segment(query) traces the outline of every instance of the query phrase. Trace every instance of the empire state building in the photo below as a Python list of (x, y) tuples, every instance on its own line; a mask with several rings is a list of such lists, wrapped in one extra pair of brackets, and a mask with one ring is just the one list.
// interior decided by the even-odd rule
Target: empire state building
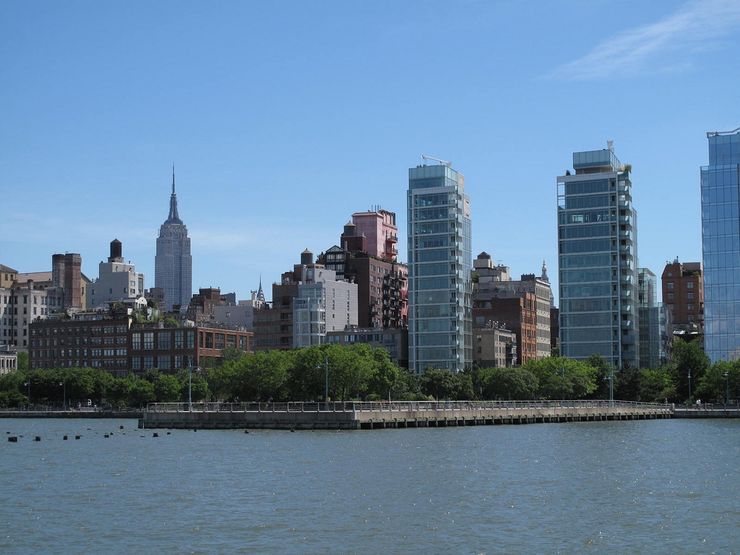
[(166, 221), (161, 225), (156, 244), (155, 269), (155, 288), (161, 288), (164, 294), (165, 306), (166, 311), (172, 311), (174, 306), (179, 306), (179, 311), (184, 311), (187, 307), (192, 295), (192, 267), (191, 246), (186, 227), (178, 215), (174, 168), (173, 166), (172, 185), (172, 191), (170, 199), (169, 215)]

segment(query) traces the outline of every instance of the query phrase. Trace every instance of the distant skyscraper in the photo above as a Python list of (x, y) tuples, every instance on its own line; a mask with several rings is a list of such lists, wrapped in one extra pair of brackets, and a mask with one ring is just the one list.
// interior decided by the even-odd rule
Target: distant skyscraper
[(424, 165), (409, 169), (408, 210), (409, 318), (409, 368), (418, 373), (433, 368), (460, 371), (472, 365), (472, 357), (471, 272), (472, 267), (470, 201), (464, 190), (464, 178), (447, 163), (430, 166)]
[(740, 128), (727, 132), (707, 132), (709, 147), (709, 165), (701, 168), (701, 188), (704, 283), (704, 315), (705, 351), (712, 361), (740, 359), (740, 200), (738, 195), (740, 175)]
[(607, 149), (573, 153), (574, 176), (569, 171), (557, 178), (558, 207), (561, 353), (568, 358), (583, 359), (593, 354), (601, 355), (618, 368), (639, 366), (637, 263), (637, 213), (632, 204), (630, 166), (620, 164), (610, 142)]
[(187, 234), (187, 228), (178, 216), (177, 201), (175, 190), (175, 177), (173, 168), (169, 215), (166, 221), (162, 224), (156, 244), (155, 271), (155, 287), (164, 290), (165, 308), (169, 312), (178, 304), (181, 312), (186, 309), (192, 294), (192, 263), (190, 239)]

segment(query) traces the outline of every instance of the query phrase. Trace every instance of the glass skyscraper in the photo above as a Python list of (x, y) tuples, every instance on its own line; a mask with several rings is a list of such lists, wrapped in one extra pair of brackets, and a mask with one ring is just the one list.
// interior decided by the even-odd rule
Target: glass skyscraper
[(472, 259), (470, 201), (464, 190), (464, 177), (447, 164), (424, 166), (409, 169), (408, 210), (409, 321), (409, 367), (419, 374), (431, 368), (460, 371), (472, 365), (472, 344), (471, 281)]
[(583, 359), (595, 354), (601, 355), (616, 368), (639, 366), (638, 286), (637, 277), (637, 214), (632, 204), (630, 166), (620, 163), (610, 143), (607, 149), (573, 153), (574, 175), (569, 171), (557, 178), (559, 253), (560, 327), (561, 353), (568, 358)]
[(727, 132), (707, 132), (709, 147), (709, 165), (701, 168), (702, 245), (704, 270), (704, 295), (705, 351), (712, 361), (740, 359), (740, 205), (738, 191), (740, 184), (740, 128)]

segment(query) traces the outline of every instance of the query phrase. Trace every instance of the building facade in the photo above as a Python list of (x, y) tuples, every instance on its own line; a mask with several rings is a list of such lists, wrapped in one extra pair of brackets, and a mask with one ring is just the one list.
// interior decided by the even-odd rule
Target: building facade
[(711, 361), (740, 359), (740, 200), (739, 196), (740, 180), (740, 128), (727, 132), (707, 132), (709, 147), (709, 165), (701, 168), (702, 244), (704, 272), (704, 308), (705, 350)]
[(64, 292), (62, 288), (50, 286), (40, 288), (31, 278), (24, 281), (15, 281), (11, 287), (0, 288), (0, 346), (14, 346), (18, 351), (26, 352), (30, 344), (29, 324), (38, 319), (44, 319), (53, 314), (64, 311)]
[[(326, 268), (336, 272), (338, 280), (345, 280), (358, 284), (358, 325), (362, 328), (402, 328), (407, 326), (408, 302), (408, 271), (406, 265), (398, 263), (395, 252), (395, 244), (397, 237), (394, 213), (386, 211), (354, 213), (353, 219), (361, 223), (374, 222), (372, 241), (361, 230), (361, 226), (351, 222), (346, 223), (340, 239), (341, 246), (333, 246), (319, 257), (319, 263), (324, 264)], [(382, 238), (378, 245), (378, 237)]]
[(129, 262), (125, 262), (122, 253), (122, 243), (115, 238), (110, 244), (110, 255), (107, 262), (99, 262), (99, 277), (87, 287), (87, 306), (92, 309), (104, 307), (111, 302), (135, 299), (144, 295), (144, 274), (136, 273), (135, 266)]
[(658, 368), (665, 360), (665, 340), (666, 336), (665, 323), (666, 323), (661, 304), (657, 302), (657, 276), (647, 268), (638, 268), (638, 292), (639, 326), (640, 368)]
[(29, 350), (29, 364), (31, 369), (70, 367), (87, 367), (104, 369), (116, 375), (126, 375), (129, 370), (129, 318), (113, 318), (101, 313), (78, 314), (69, 319), (52, 318), (33, 322), (30, 327), (31, 343)]
[(618, 161), (610, 141), (607, 149), (573, 153), (574, 175), (569, 171), (557, 178), (560, 303), (560, 345), (562, 356), (582, 360), (594, 354), (600, 355), (617, 368), (637, 367), (639, 363), (639, 337), (637, 275), (637, 213), (632, 202), (631, 167)]
[(155, 270), (155, 288), (161, 288), (164, 293), (164, 309), (170, 313), (176, 306), (179, 311), (185, 311), (192, 293), (192, 267), (191, 242), (185, 225), (178, 215), (177, 200), (175, 190), (175, 177), (173, 168), (172, 185), (169, 214), (167, 220), (162, 224), (156, 243)]
[(471, 298), (472, 291), (471, 272), (472, 267), (470, 201), (464, 189), (464, 177), (446, 163), (436, 165), (423, 165), (409, 169), (409, 186), (407, 195), (408, 227), (409, 303), (409, 367), (418, 374), (430, 368), (446, 369), (458, 372), (471, 367), (473, 362)]
[(517, 365), (517, 341), (516, 334), (499, 323), (493, 323), (490, 326), (481, 328), (477, 327), (473, 327), (474, 343), (474, 360), (477, 366), (481, 368), (498, 367), (511, 367)]
[(397, 235), (396, 214), (380, 208), (364, 212), (357, 212), (352, 215), (352, 222), (356, 228), (357, 234), (366, 238), (365, 251), (371, 256), (382, 259), (394, 261), (397, 259)]
[(666, 264), (661, 277), (663, 303), (670, 315), (671, 329), (668, 333), (682, 335), (690, 334), (698, 337), (704, 333), (704, 282), (701, 262), (689, 262), (681, 263), (677, 258), (674, 261)]
[(400, 366), (406, 368), (408, 367), (408, 347), (407, 343), (408, 333), (408, 329), (394, 328), (387, 329), (369, 328), (356, 328), (352, 327), (339, 331), (331, 331), (326, 333), (326, 343), (331, 344), (347, 345), (360, 344), (368, 344), (374, 347), (383, 348), (388, 351), (390, 358)]
[(297, 294), (293, 302), (293, 348), (299, 348), (326, 343), (326, 336), (328, 332), (341, 331), (350, 327), (357, 327), (358, 300), (356, 284), (337, 280), (335, 272), (317, 264), (307, 268), (303, 281), (298, 285)]
[(172, 373), (190, 366), (211, 367), (219, 364), (224, 349), (231, 348), (247, 353), (253, 352), (253, 336), (251, 332), (210, 327), (183, 327), (171, 328), (158, 324), (133, 324), (130, 317), (116, 318), (104, 313), (79, 313), (68, 319), (55, 318), (33, 322), (30, 327), (31, 335), (31, 345), (29, 349), (29, 362), (32, 369), (67, 367), (82, 367), (99, 368), (120, 376), (133, 372), (139, 374), (154, 370), (167, 373)]
[[(539, 278), (533, 274), (522, 274), (520, 280), (511, 280), (509, 268), (502, 264), (494, 264), (491, 255), (482, 251), (474, 261), (475, 279), (473, 286), (473, 328), (482, 328), (489, 327), (491, 322), (502, 322), (516, 334), (519, 350), (519, 362), (525, 363), (531, 360), (551, 356), (551, 333), (550, 310), (552, 299), (552, 293), (544, 263)], [(510, 299), (523, 297), (527, 301), (518, 305), (525, 313), (512, 318), (510, 311), (513, 305), (505, 303), (492, 303), (492, 299)], [(529, 313), (531, 302), (531, 294), (535, 298), (535, 316), (533, 329)], [(502, 308), (506, 313), (496, 314), (495, 308)], [(522, 324), (526, 329), (519, 329)], [(533, 331), (533, 342), (530, 336)]]

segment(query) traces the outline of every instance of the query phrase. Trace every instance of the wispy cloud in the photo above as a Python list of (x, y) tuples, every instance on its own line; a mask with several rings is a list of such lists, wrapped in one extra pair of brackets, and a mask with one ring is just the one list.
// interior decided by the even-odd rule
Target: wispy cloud
[(716, 46), (718, 40), (740, 26), (740, 0), (692, 0), (670, 15), (656, 22), (626, 31), (599, 43), (591, 52), (580, 58), (562, 65), (549, 74), (550, 78), (570, 80), (590, 80), (612, 77), (616, 74), (636, 75), (645, 72), (672, 72), (681, 71), (691, 67), (693, 57), (698, 52)]

